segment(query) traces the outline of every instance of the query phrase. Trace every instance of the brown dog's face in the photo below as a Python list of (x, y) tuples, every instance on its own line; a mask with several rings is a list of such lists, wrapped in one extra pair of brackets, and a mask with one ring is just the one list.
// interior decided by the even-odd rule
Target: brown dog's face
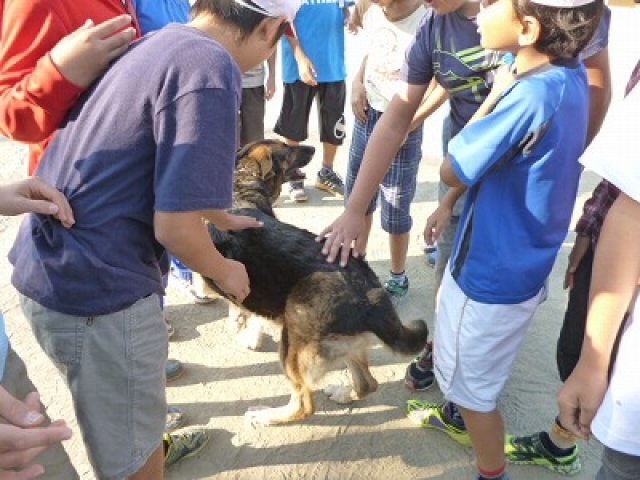
[(315, 152), (315, 147), (302, 145), (290, 146), (279, 140), (262, 140), (248, 144), (236, 153), (236, 169), (241, 168), (246, 171), (250, 171), (263, 179), (269, 191), (272, 203), (276, 201), (280, 194), (283, 183), (289, 180), (291, 175), (299, 168), (306, 166), (311, 160)]

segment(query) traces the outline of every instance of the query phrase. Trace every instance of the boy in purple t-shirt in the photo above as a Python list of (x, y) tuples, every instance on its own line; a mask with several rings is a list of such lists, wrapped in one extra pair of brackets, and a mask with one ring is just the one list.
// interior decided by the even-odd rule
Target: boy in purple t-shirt
[(230, 215), (225, 211), (231, 205), (241, 73), (267, 59), (300, 6), (297, 0), (198, 0), (193, 7), (193, 20), (187, 25), (173, 24), (136, 42), (79, 100), (52, 141), (36, 173), (64, 193), (74, 211), (76, 223), (69, 230), (50, 217), (32, 214), (24, 219), (9, 257), (15, 267), (12, 282), (19, 292), (22, 307), (42, 348), (66, 377), (91, 463), (99, 478), (163, 478), (163, 468), (200, 451), (209, 439), (202, 429), (178, 449), (163, 441), (166, 411), (164, 366), (167, 356), (167, 333), (158, 297), (163, 294), (161, 259), (169, 249), (181, 262), (215, 281), (221, 289), (241, 301), (249, 292), (249, 281), (243, 264), (222, 257), (209, 238), (203, 217), (225, 230), (261, 227), (254, 218)]

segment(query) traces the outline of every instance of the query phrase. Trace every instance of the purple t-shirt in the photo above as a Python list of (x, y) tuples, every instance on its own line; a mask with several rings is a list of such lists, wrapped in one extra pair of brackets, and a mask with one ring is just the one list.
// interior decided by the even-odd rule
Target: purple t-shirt
[(155, 211), (188, 211), (229, 208), (232, 200), (232, 182), (236, 144), (236, 122), (241, 90), (241, 74), (234, 60), (222, 46), (200, 31), (185, 25), (173, 24), (136, 42), (81, 98), (47, 149), (36, 174), (60, 189), (70, 201), (77, 223), (68, 231), (51, 217), (32, 214), (24, 219), (9, 257), (15, 268), (11, 281), (22, 294), (53, 310), (71, 315), (96, 316), (121, 310), (152, 293), (163, 294), (159, 259), (166, 253), (154, 237), (153, 218)]
[[(450, 100), (450, 108), (451, 130), (449, 138), (453, 138), (464, 126), (473, 115), (487, 96), (493, 82), (494, 70), (502, 61), (502, 53), (484, 49), (480, 44), (480, 39), (475, 18), (468, 18), (458, 11), (443, 15), (438, 15), (430, 8), (424, 17), (413, 42), (409, 47), (401, 75), (406, 83), (425, 85), (435, 76), (440, 85), (447, 90)], [(610, 10), (605, 7), (600, 25), (589, 45), (584, 49), (579, 58), (583, 59), (592, 56), (607, 47), (610, 18)]]
[(451, 110), (451, 138), (458, 133), (479, 107), (489, 93), (493, 78), (493, 71), (501, 62), (502, 53), (486, 50), (481, 46), (475, 18), (468, 18), (458, 11), (439, 16), (430, 8), (424, 17), (413, 42), (408, 48), (406, 59), (400, 76), (409, 84), (428, 84), (434, 76), (442, 87), (446, 89), (449, 94)]

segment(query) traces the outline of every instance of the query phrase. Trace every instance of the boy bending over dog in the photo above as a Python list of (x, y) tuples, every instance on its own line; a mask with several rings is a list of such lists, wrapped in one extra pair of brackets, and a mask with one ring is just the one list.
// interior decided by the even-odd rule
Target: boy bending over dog
[[(64, 193), (72, 206), (76, 222), (70, 230), (49, 216), (31, 214), (24, 219), (9, 257), (15, 268), (12, 281), (21, 295), (21, 305), (41, 346), (66, 377), (92, 466), (99, 478), (159, 479), (163, 477), (163, 436), (166, 414), (164, 365), (167, 357), (167, 332), (157, 296), (163, 295), (161, 258), (167, 248), (186, 265), (214, 280), (223, 291), (241, 301), (250, 292), (246, 268), (236, 261), (224, 259), (214, 247), (202, 221), (203, 216), (222, 230), (260, 227), (256, 219), (225, 213), (230, 206), (237, 133), (236, 121), (241, 91), (241, 74), (269, 57), (298, 8), (298, 0), (197, 0), (193, 7), (193, 19), (188, 25), (174, 24), (137, 42), (79, 99), (46, 151), (36, 173)], [(208, 438), (202, 431), (165, 463), (197, 454)]]

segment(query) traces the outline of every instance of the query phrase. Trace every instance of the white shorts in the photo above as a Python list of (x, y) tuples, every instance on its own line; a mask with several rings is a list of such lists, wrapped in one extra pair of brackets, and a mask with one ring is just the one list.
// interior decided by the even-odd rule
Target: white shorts
[(484, 304), (472, 300), (463, 293), (446, 267), (437, 304), (434, 340), (434, 368), (436, 377), (441, 390), (446, 399), (468, 409), (480, 412), (489, 412), (495, 410), (497, 398), (501, 392), (509, 376), (515, 359), (537, 306), (544, 300), (545, 287), (534, 297), (519, 304)]

